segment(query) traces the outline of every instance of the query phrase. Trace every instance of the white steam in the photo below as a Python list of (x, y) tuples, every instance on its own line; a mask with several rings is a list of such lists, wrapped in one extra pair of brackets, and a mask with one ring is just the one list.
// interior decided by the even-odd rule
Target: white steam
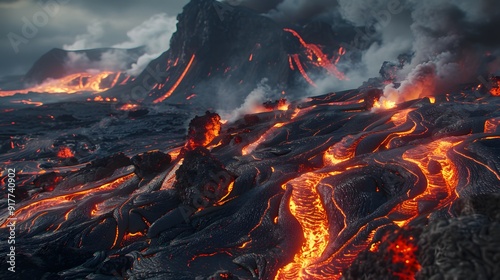
[[(99, 61), (91, 61), (83, 54), (70, 53), (68, 58), (67, 65), (73, 69), (82, 69), (95, 70), (97, 69), (115, 71), (125, 71), (129, 74), (135, 76), (139, 74), (145, 69), (149, 62), (156, 58), (169, 48), (169, 44), (171, 36), (176, 30), (176, 18), (163, 13), (153, 16), (134, 28), (127, 32), (128, 40), (114, 45), (113, 48), (130, 49), (128, 48), (144, 47), (145, 53), (128, 67), (129, 61), (124, 50), (114, 50), (106, 52), (101, 56)], [(87, 33), (78, 35), (72, 44), (64, 45), (63, 48), (67, 50), (81, 50), (104, 47), (100, 41), (105, 37), (104, 22), (98, 21), (91, 24), (87, 28)]]
[(149, 62), (157, 57), (169, 48), (170, 38), (176, 30), (176, 25), (177, 21), (175, 17), (169, 17), (166, 13), (161, 13), (153, 16), (138, 26), (126, 33), (129, 38), (129, 41), (115, 45), (116, 48), (131, 48), (141, 46), (145, 46), (147, 52), (137, 60), (128, 71), (128, 73), (135, 76), (144, 70)]
[(234, 110), (227, 112), (222, 112), (221, 114), (222, 118), (232, 122), (238, 119), (243, 115), (251, 113), (255, 113), (263, 111), (263, 103), (271, 98), (271, 97), (276, 95), (271, 89), (271, 87), (267, 84), (268, 80), (264, 78), (257, 86), (254, 90), (249, 93), (240, 107)]
[(63, 45), (64, 50), (79, 50), (97, 48), (101, 47), (99, 40), (103, 38), (105, 34), (103, 26), (103, 22), (99, 21), (96, 21), (87, 26), (87, 33), (81, 34), (76, 36), (75, 42), (69, 45)]

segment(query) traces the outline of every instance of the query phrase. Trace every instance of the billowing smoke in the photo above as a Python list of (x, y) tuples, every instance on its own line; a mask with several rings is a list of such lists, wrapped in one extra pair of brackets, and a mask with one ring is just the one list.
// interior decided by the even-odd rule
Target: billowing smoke
[(80, 69), (90, 73), (94, 72), (97, 73), (101, 71), (122, 71), (127, 68), (128, 55), (125, 50), (116, 49), (112, 49), (101, 54), (100, 60), (91, 60), (85, 53), (71, 52), (68, 53), (65, 65), (70, 69)]
[(399, 73), (399, 77), (402, 82), (400, 87), (396, 89), (394, 85), (388, 85), (385, 89), (385, 98), (398, 102), (409, 100), (415, 98), (441, 93), (454, 88), (457, 84), (477, 81), (478, 75), (486, 75), (495, 71), (499, 61), (498, 54), (499, 39), (491, 33), (499, 26), (500, 5), (498, 1), (483, 0), (479, 1), (458, 1), (444, 0), (434, 1), (426, 0), (424, 1), (411, 1), (412, 7), (412, 20), (411, 29), (415, 38), (412, 49), (414, 56), (411, 63), (405, 66)]
[(157, 57), (168, 49), (171, 36), (176, 30), (176, 25), (177, 21), (175, 17), (169, 17), (167, 14), (164, 13), (155, 15), (138, 26), (126, 33), (130, 40), (113, 46), (119, 48), (132, 48), (144, 45), (146, 49), (146, 53), (137, 60), (128, 71), (128, 73), (135, 76), (141, 73), (145, 69), (149, 62)]
[(281, 22), (292, 24), (302, 23), (308, 20), (320, 20), (328, 22), (335, 28), (339, 15), (352, 26), (351, 33), (355, 34), (353, 40), (341, 42), (347, 53), (337, 66), (344, 71), (349, 80), (340, 81), (330, 76), (313, 77), (318, 88), (313, 89), (309, 94), (321, 94), (328, 91), (358, 87), (370, 78), (380, 77), (379, 71), (384, 61), (397, 61), (399, 56), (404, 54), (410, 57), (396, 72), (393, 83), (386, 86), (383, 99), (400, 102), (420, 97), (438, 94), (451, 90), (461, 83), (478, 81), (478, 76), (486, 76), (498, 71), (500, 64), (499, 55), (500, 37), (496, 35), (500, 20), (500, 2), (493, 0), (470, 1), (464, 0), (346, 0), (329, 1), (323, 0), (286, 0), (273, 2), (274, 7), (265, 6), (262, 1), (234, 0), (239, 4), (260, 9), (263, 14)]
[[(99, 61), (92, 61), (84, 54), (80, 54), (70, 53), (67, 60), (67, 66), (73, 69), (86, 69), (90, 71), (99, 69), (113, 71), (125, 71), (129, 74), (135, 76), (141, 73), (151, 60), (156, 58), (169, 48), (170, 38), (176, 29), (176, 18), (169, 16), (165, 13), (161, 13), (153, 16), (134, 28), (127, 32), (128, 41), (116, 44), (112, 47), (117, 49), (108, 51), (102, 54)], [(63, 48), (67, 50), (80, 50), (98, 48), (104, 47), (100, 40), (105, 36), (104, 23), (98, 21), (91, 24), (87, 27), (87, 33), (76, 36), (75, 42), (69, 45), (64, 45)], [(119, 49), (128, 49), (138, 47), (143, 47), (145, 52), (129, 67), (128, 59), (126, 57), (126, 52)]]
[(234, 121), (238, 119), (242, 116), (246, 114), (259, 112), (263, 111), (263, 103), (276, 95), (276, 93), (272, 91), (271, 87), (267, 84), (268, 80), (264, 78), (257, 86), (253, 91), (251, 91), (245, 99), (242, 105), (237, 109), (222, 113), (222, 117), (230, 122)]
[(105, 34), (102, 21), (96, 21), (87, 26), (87, 33), (81, 34), (76, 36), (75, 41), (71, 44), (67, 45), (67, 44), (63, 45), (64, 50), (76, 50), (91, 49), (101, 47), (100, 40)]

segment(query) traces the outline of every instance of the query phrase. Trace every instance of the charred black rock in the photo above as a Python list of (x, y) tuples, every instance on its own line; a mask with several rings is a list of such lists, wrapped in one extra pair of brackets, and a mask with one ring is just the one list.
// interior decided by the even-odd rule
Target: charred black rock
[(54, 172), (50, 172), (42, 175), (36, 178), (32, 183), (36, 186), (35, 187), (43, 189), (43, 191), (52, 191), (54, 190), (56, 185), (61, 181), (62, 177), (58, 174)]
[(123, 153), (118, 153), (111, 156), (97, 159), (88, 164), (83, 168), (78, 171), (77, 173), (67, 177), (61, 184), (64, 184), (69, 186), (77, 184), (82, 184), (87, 183), (91, 181), (95, 181), (111, 176), (115, 170), (127, 166), (132, 165), (131, 159)]
[(140, 109), (136, 110), (130, 111), (128, 113), (128, 117), (131, 118), (137, 118), (145, 116), (149, 114), (149, 110), (147, 109)]
[(281, 98), (281, 99), (273, 101), (267, 101), (263, 103), (264, 108), (268, 109), (269, 110), (275, 110), (282, 106), (286, 105), (287, 100), (283, 98)]
[(146, 175), (163, 171), (167, 167), (171, 161), (171, 156), (160, 151), (152, 151), (137, 155), (131, 158), (131, 161), (135, 167), (135, 172), (140, 178), (144, 178)]
[(228, 193), (228, 188), (233, 179), (231, 175), (215, 157), (213, 157), (207, 149), (202, 147), (198, 147), (193, 150), (186, 153), (183, 164), (176, 172), (176, 182), (173, 187), (178, 191), (184, 204), (197, 209), (205, 208), (214, 204)]

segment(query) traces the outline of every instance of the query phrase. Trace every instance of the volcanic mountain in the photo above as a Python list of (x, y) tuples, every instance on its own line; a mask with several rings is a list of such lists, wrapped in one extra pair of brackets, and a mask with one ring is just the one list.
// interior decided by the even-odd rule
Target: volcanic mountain
[[(76, 50), (72, 51), (55, 48), (42, 55), (33, 65), (24, 77), (24, 83), (35, 85), (43, 83), (46, 79), (59, 79), (71, 74), (85, 72), (88, 68), (91, 65), (102, 60), (104, 54), (116, 54), (118, 57), (127, 59), (123, 63), (128, 69), (144, 52), (144, 48), (140, 47), (139, 48), (129, 49), (104, 48), (84, 50)], [(72, 64), (71, 61), (71, 57), (77, 57), (85, 61), (76, 62)], [(95, 69), (103, 71), (117, 69)]]
[(301, 27), (289, 28), (244, 7), (235, 7), (212, 0), (199, 0), (188, 3), (178, 18), (177, 30), (171, 38), (170, 49), (151, 62), (145, 70), (135, 79), (127, 84), (108, 91), (105, 95), (127, 99), (143, 100), (147, 103), (156, 103), (163, 102), (196, 104), (211, 107), (225, 105), (229, 108), (241, 104), (248, 94), (263, 80), (278, 94), (294, 95), (298, 93), (298, 88), (304, 89), (304, 83), (312, 87), (314, 83), (308, 75), (323, 72), (328, 72), (340, 79), (344, 78), (334, 65), (342, 55), (339, 42), (331, 39), (335, 33), (329, 25), (317, 24), (322, 35), (312, 32), (306, 37), (302, 38), (300, 31), (314, 29), (312, 24)]
[[(335, 79), (345, 79), (337, 64), (345, 52), (334, 40), (336, 31), (314, 21), (302, 27), (284, 26), (244, 8), (228, 6), (212, 0), (192, 0), (183, 10), (169, 49), (149, 65), (140, 76), (125, 80), (95, 99), (50, 103), (27, 109), (7, 108), (0, 110), (0, 161), (6, 168), (1, 179), (7, 199), (0, 200), (0, 235), (16, 243), (0, 242), (0, 250), (10, 258), (0, 263), (0, 278), (35, 279), (278, 279), (496, 279), (500, 273), (500, 78), (492, 77), (488, 83), (467, 83), (454, 90), (439, 92), (402, 101), (384, 100), (383, 82), (394, 80), (409, 58), (401, 55), (398, 63), (384, 62), (380, 77), (356, 89), (325, 93), (318, 96), (284, 100), (306, 88), (316, 86), (314, 73), (330, 75)], [(239, 105), (253, 89), (267, 83), (278, 97), (230, 120), (209, 107)], [(15, 265), (16, 275), (7, 270)], [(130, 99), (141, 102), (123, 103)]]

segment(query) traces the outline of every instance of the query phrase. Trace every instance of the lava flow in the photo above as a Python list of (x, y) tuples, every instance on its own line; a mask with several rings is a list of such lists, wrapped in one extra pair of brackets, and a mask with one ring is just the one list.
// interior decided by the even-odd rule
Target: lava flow
[(195, 55), (194, 53), (191, 57), (184, 70), (180, 75), (178, 79), (166, 93), (162, 96), (154, 100), (153, 103), (158, 103), (162, 102), (166, 99), (172, 95), (172, 94), (177, 88), (181, 83), (186, 75), (190, 69), (195, 59)]
[[(345, 50), (341, 47), (338, 52), (338, 57), (331, 61), (328, 57), (321, 49), (318, 45), (305, 42), (303, 38), (294, 30), (287, 28), (283, 30), (288, 32), (298, 39), (301, 44), (305, 49), (306, 56), (313, 65), (319, 66), (325, 69), (332, 75), (336, 77), (340, 80), (345, 80), (346, 78), (344, 74), (338, 70), (335, 65), (338, 61), (341, 56), (345, 54)], [(302, 75), (311, 83), (305, 74), (305, 71), (301, 65), (300, 60), (298, 56), (292, 56), (294, 60)]]
[(123, 75), (119, 72), (115, 73), (115, 72), (104, 71), (97, 74), (87, 73), (81, 73), (71, 74), (65, 77), (57, 79), (49, 79), (39, 85), (25, 89), (5, 91), (0, 91), (0, 97), (5, 96), (10, 96), (19, 93), (26, 94), (30, 92), (45, 93), (63, 93), (70, 94), (82, 92), (87, 92), (96, 93), (103, 92), (115, 86), (123, 79), (127, 79), (129, 77), (122, 78)]

